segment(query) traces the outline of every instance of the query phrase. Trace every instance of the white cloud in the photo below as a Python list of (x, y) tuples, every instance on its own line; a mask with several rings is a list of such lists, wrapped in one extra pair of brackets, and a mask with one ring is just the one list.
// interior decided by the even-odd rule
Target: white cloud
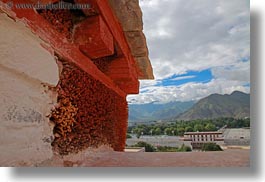
[(201, 1), (195, 0), (145, 0), (140, 3), (143, 11), (144, 23), (144, 30), (147, 38), (151, 61), (154, 69), (155, 77), (159, 79), (165, 78), (176, 73), (182, 73), (188, 70), (201, 70), (211, 68), (215, 66), (227, 66), (236, 64), (238, 60), (249, 55), (249, 5), (248, 1), (242, 0), (235, 0), (231, 1), (223, 0), (205, 0)]
[(221, 79), (214, 79), (207, 83), (189, 83), (178, 86), (152, 86), (140, 90), (145, 92), (135, 95), (131, 95), (127, 96), (127, 100), (131, 103), (139, 103), (137, 104), (153, 102), (166, 103), (172, 101), (183, 101), (198, 100), (204, 97), (214, 93), (226, 94), (230, 94), (236, 90), (248, 93), (250, 88), (242, 86), (245, 82)]
[(228, 80), (240, 81), (245, 83), (245, 84), (250, 82), (250, 66), (249, 62), (241, 62), (231, 67), (217, 67), (212, 69), (212, 73), (215, 78), (222, 78)]
[(181, 80), (194, 78), (197, 76), (193, 75), (190, 75), (188, 76), (182, 76), (171, 79), (172, 80), (176, 81)]
[(153, 86), (161, 82), (160, 80), (140, 80), (140, 87), (141, 89), (144, 88), (148, 87)]
[[(234, 0), (230, 1), (226, 0), (164, 0), (141, 0), (140, 3), (143, 12), (144, 26), (144, 30), (147, 40), (151, 61), (156, 79), (153, 81), (141, 81), (141, 94), (137, 95), (128, 96), (128, 100), (139, 103), (156, 101), (163, 102), (168, 102), (174, 100), (184, 101), (191, 100), (196, 100), (212, 93), (230, 93), (235, 90), (249, 92), (249, 88), (243, 86), (249, 82), (249, 75), (250, 66), (249, 61), (245, 62), (239, 61), (250, 56), (250, 22), (249, 1), (245, 0)], [(156, 86), (160, 81), (173, 75), (178, 75), (186, 73), (191, 70), (200, 71), (206, 69), (211, 69), (214, 79), (208, 83), (189, 83), (178, 86)], [(179, 77), (175, 79), (183, 79)]]

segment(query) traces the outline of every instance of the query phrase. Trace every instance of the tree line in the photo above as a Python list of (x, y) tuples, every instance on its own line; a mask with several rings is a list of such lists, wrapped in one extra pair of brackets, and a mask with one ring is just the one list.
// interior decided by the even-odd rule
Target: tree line
[(132, 134), (136, 134), (138, 138), (142, 135), (160, 135), (179, 136), (183, 136), (185, 132), (207, 131), (216, 131), (224, 126), (228, 128), (237, 128), (250, 127), (250, 118), (241, 119), (231, 118), (220, 118), (216, 119), (200, 119), (188, 121), (182, 121), (162, 122), (158, 122), (150, 124), (137, 124), (133, 126), (128, 127), (128, 133)]

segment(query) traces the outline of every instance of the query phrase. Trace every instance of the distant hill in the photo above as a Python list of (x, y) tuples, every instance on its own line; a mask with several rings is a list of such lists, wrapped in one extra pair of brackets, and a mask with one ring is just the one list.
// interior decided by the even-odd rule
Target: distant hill
[(193, 101), (188, 101), (190, 102), (171, 102), (164, 104), (155, 103), (141, 104), (129, 104), (129, 122), (144, 122), (156, 120), (169, 120), (174, 118), (181, 113), (184, 112), (192, 107), (194, 103)]
[(195, 104), (194, 103), (193, 107), (181, 114), (176, 117), (177, 120), (183, 120), (204, 119), (208, 119), (224, 117), (228, 117), (241, 118), (250, 117), (250, 94), (242, 93), (244, 92), (235, 91), (230, 95), (227, 94), (223, 95), (217, 94), (213, 94), (200, 100)]

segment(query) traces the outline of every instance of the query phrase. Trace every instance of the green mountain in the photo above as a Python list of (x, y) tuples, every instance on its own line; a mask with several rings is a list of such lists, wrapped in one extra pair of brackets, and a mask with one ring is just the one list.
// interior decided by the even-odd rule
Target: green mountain
[(144, 122), (158, 120), (169, 120), (174, 118), (181, 113), (184, 112), (192, 107), (194, 103), (193, 101), (188, 101), (190, 102), (171, 102), (163, 104), (156, 103), (140, 104), (129, 104), (129, 122)]
[(250, 94), (242, 93), (244, 92), (234, 91), (233, 93), (229, 95), (227, 94), (223, 95), (217, 94), (213, 94), (200, 100), (195, 104), (194, 103), (193, 107), (183, 113), (182, 113), (175, 118), (178, 120), (183, 120), (204, 119), (208, 119), (224, 117), (228, 117), (241, 118), (250, 117)]

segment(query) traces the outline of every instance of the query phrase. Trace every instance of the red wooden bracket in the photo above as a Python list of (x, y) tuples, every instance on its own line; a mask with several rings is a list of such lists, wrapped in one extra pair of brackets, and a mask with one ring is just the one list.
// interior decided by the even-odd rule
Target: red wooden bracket
[(134, 78), (133, 75), (130, 75), (131, 73), (129, 69), (128, 63), (125, 58), (117, 58), (111, 62), (106, 73), (120, 88), (127, 93), (132, 94), (138, 94), (139, 92), (139, 83), (138, 79)]
[[(117, 18), (113, 12), (107, 0), (76, 0), (85, 2), (92, 3), (95, 8), (98, 8), (98, 10), (102, 18), (103, 18), (117, 43), (121, 50), (125, 59), (128, 64), (130, 74), (128, 74), (134, 77), (132, 78), (138, 78), (138, 74), (137, 69), (136, 62), (134, 58), (131, 53), (129, 46), (126, 39), (122, 28)], [(86, 12), (83, 9), (84, 13)]]
[(100, 16), (91, 16), (93, 17), (88, 17), (88, 18), (77, 25), (75, 26), (74, 31), (74, 42), (78, 45), (79, 45), (80, 50), (86, 55), (92, 59), (94, 59), (112, 55), (114, 54), (114, 48), (113, 37), (104, 21), (103, 20)]

